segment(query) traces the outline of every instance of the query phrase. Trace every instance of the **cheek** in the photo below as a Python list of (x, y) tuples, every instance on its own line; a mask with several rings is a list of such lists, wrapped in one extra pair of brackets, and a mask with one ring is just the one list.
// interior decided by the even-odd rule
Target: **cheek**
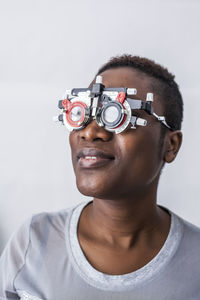
[(158, 154), (159, 141), (158, 140), (158, 135), (147, 131), (140, 134), (138, 127), (138, 132), (134, 136), (131, 136), (126, 139), (126, 144), (123, 140), (119, 141), (121, 152), (123, 158), (122, 173), (122, 177), (129, 175), (128, 176), (130, 182), (134, 180), (134, 182), (138, 184), (146, 182), (152, 181), (159, 172), (162, 164), (160, 157)]
[(71, 155), (73, 167), (75, 167), (75, 162), (76, 158), (75, 155), (78, 144), (78, 140), (76, 134), (77, 133), (72, 131), (69, 135), (69, 143), (71, 151)]
[[(135, 131), (131, 130), (123, 134), (116, 135), (112, 142), (111, 148), (113, 149), (117, 158), (114, 164), (111, 164), (110, 168), (105, 170), (83, 171), (79, 169), (76, 163), (76, 157), (72, 157), (77, 186), (80, 192), (85, 195), (102, 198), (107, 197), (116, 197), (127, 192), (130, 193), (138, 188), (140, 189), (149, 184), (158, 174), (160, 172), (161, 160), (158, 154), (159, 136), (158, 132), (154, 132), (151, 130), (144, 130), (147, 128), (137, 128)], [(72, 152), (76, 152), (78, 142), (75, 134), (72, 132), (70, 135), (70, 144)]]
[(69, 142), (71, 149), (72, 149), (75, 142), (75, 136), (73, 131), (69, 133)]

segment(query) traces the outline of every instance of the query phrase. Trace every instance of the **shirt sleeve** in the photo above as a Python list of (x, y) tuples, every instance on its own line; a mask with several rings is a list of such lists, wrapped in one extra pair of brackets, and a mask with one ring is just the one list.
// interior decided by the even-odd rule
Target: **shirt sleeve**
[(0, 258), (0, 300), (8, 300), (21, 299), (17, 294), (14, 283), (15, 279), (20, 271), (23, 267), (25, 263), (26, 255), (29, 245), (30, 236), (29, 231), (30, 233), (31, 217), (13, 234), (3, 252)]

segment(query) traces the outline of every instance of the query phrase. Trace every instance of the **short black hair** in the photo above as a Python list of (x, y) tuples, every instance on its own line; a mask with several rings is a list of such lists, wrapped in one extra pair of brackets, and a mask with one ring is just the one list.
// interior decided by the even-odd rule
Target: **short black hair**
[(183, 118), (183, 102), (181, 94), (179, 90), (179, 86), (175, 81), (175, 76), (169, 72), (166, 68), (156, 63), (152, 60), (143, 57), (137, 56), (133, 56), (129, 54), (124, 54), (124, 55), (112, 57), (110, 60), (99, 69), (96, 75), (98, 75), (107, 70), (110, 69), (122, 67), (129, 67), (144, 73), (149, 76), (152, 80), (150, 84), (152, 92), (157, 94), (162, 102), (164, 106), (164, 113), (166, 121), (173, 130), (180, 130)]

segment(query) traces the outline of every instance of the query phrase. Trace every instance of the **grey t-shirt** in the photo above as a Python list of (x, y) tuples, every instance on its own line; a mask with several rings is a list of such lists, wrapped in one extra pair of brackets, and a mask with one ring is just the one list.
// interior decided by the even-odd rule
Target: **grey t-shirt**
[(148, 264), (134, 272), (122, 275), (109, 275), (98, 271), (90, 265), (80, 247), (77, 236), (77, 225), (81, 211), (88, 202), (84, 202), (70, 208), (58, 212), (37, 214), (25, 223), (11, 238), (0, 259), (0, 300), (8, 299), (45, 300), (102, 300), (106, 299), (121, 300), (131, 299), (136, 300), (200, 300), (200, 229), (182, 219), (175, 214), (171, 212), (171, 224), (168, 236), (160, 251)]

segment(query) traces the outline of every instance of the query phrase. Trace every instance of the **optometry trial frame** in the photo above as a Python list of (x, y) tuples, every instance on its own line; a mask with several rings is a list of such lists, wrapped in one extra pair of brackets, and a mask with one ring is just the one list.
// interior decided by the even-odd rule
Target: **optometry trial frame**
[(54, 117), (54, 121), (59, 121), (66, 126), (69, 131), (75, 130), (79, 130), (87, 126), (88, 123), (93, 119), (95, 119), (98, 125), (102, 127), (106, 130), (118, 134), (124, 131), (131, 122), (131, 128), (136, 130), (136, 125), (141, 126), (146, 126), (148, 121), (135, 115), (133, 111), (142, 110), (146, 111), (150, 115), (152, 115), (161, 123), (171, 130), (173, 129), (167, 124), (164, 116), (160, 116), (155, 113), (152, 105), (153, 101), (153, 93), (147, 93), (146, 97), (146, 101), (128, 98), (129, 95), (136, 95), (138, 91), (134, 88), (126, 88), (122, 87), (106, 88), (102, 83), (102, 76), (98, 75), (95, 82), (91, 88), (76, 88), (66, 91), (61, 100), (59, 100), (58, 105), (62, 112), (58, 117)]

